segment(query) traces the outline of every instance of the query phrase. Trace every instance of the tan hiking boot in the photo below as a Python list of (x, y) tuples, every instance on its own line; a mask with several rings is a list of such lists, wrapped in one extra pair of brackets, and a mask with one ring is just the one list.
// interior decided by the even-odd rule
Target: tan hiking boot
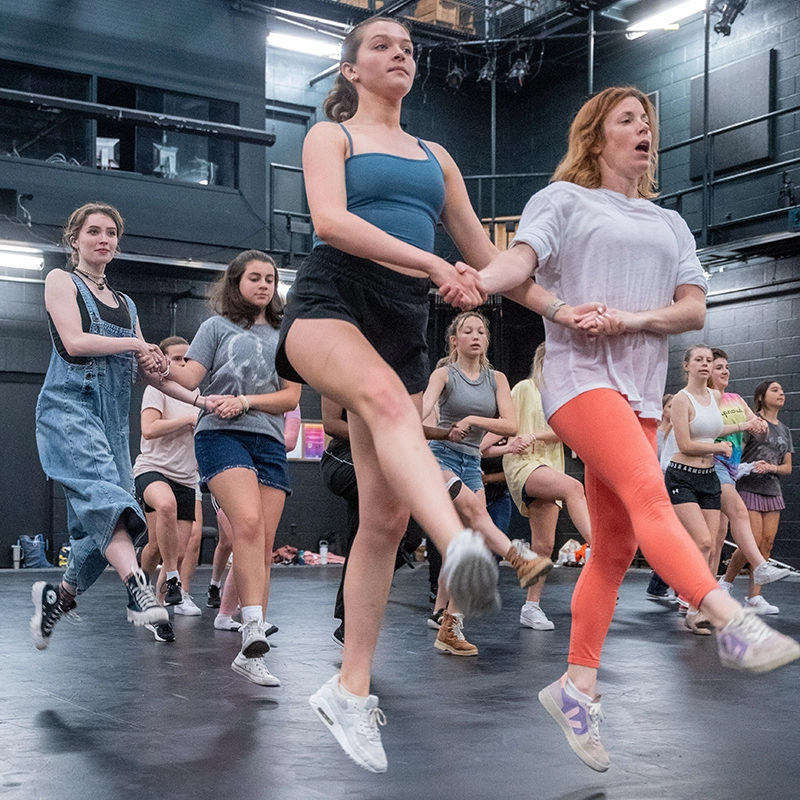
[(522, 540), (517, 539), (512, 541), (512, 545), (504, 559), (516, 570), (520, 585), (523, 589), (532, 585), (554, 568), (550, 558), (540, 556), (530, 549), (529, 545)]
[(463, 614), (459, 613), (452, 614), (445, 612), (442, 617), (441, 624), (434, 647), (444, 652), (459, 656), (477, 656), (478, 648), (466, 640), (463, 631)]

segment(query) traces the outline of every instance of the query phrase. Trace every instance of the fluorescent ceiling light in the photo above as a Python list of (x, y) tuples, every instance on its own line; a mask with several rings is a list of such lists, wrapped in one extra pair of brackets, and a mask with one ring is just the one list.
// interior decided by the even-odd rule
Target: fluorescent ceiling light
[(704, 10), (706, 6), (706, 0), (685, 0), (671, 8), (632, 24), (627, 28), (628, 38), (637, 38), (652, 30), (676, 30), (678, 22)]
[(267, 38), (267, 45), (277, 48), (290, 50), (296, 52), (339, 60), (341, 48), (341, 43), (328, 39), (300, 37), (284, 33), (270, 32)]
[(33, 248), (19, 247), (8, 245), (4, 245), (0, 247), (0, 267), (41, 271), (43, 268), (43, 252)]

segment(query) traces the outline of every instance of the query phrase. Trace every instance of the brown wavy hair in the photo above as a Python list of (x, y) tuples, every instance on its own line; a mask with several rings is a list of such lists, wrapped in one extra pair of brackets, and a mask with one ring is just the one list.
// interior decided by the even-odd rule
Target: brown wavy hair
[(570, 127), (567, 153), (554, 172), (551, 181), (567, 181), (590, 189), (601, 188), (601, 176), (596, 149), (604, 144), (603, 128), (605, 120), (614, 108), (627, 97), (635, 97), (642, 105), (649, 118), (652, 137), (650, 152), (650, 164), (646, 173), (638, 181), (638, 193), (640, 198), (651, 199), (657, 196), (655, 175), (658, 159), (658, 126), (654, 107), (645, 94), (633, 86), (609, 87), (588, 100), (578, 112)]
[(169, 336), (161, 341), (159, 344), (159, 348), (166, 356), (166, 351), (169, 347), (181, 345), (189, 346), (189, 342), (185, 338), (178, 336)]
[[(74, 243), (90, 215), (97, 213), (105, 215), (113, 221), (117, 229), (118, 243), (124, 233), (124, 221), (119, 211), (112, 205), (99, 202), (92, 202), (75, 209), (71, 214), (62, 232), (62, 239), (64, 243), (70, 250), (67, 266), (70, 271), (78, 266), (79, 258)], [(115, 252), (119, 252), (119, 246)]]
[(341, 72), (341, 67), (345, 64), (356, 64), (358, 53), (364, 38), (364, 32), (368, 26), (377, 22), (390, 21), (405, 29), (410, 37), (411, 31), (410, 25), (401, 20), (385, 17), (374, 17), (363, 21), (352, 28), (343, 41), (340, 59), (340, 71), (322, 106), (323, 111), (330, 120), (340, 123), (352, 118), (358, 109), (358, 93), (351, 81), (347, 80)]
[(252, 249), (238, 254), (229, 264), (224, 273), (211, 288), (209, 296), (209, 305), (214, 312), (248, 328), (252, 327), (260, 312), (259, 307), (249, 302), (242, 296), (239, 285), (248, 264), (254, 261), (260, 261), (273, 265), (275, 286), (273, 297), (265, 310), (266, 321), (275, 329), (279, 328), (283, 314), (283, 304), (278, 291), (279, 274), (274, 260), (264, 252)]

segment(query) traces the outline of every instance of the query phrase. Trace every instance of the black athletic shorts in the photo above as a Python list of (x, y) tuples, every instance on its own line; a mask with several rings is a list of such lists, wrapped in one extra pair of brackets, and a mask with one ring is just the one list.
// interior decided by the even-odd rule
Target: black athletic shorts
[(713, 466), (708, 468), (698, 468), (675, 463), (671, 461), (665, 473), (665, 482), (670, 499), (673, 505), (678, 505), (688, 503), (697, 503), (701, 509), (719, 510), (721, 506), (721, 488), (719, 479)]
[(177, 519), (195, 522), (195, 512), (196, 492), (194, 487), (189, 487), (178, 483), (168, 478), (158, 471), (148, 471), (135, 477), (136, 498), (143, 507), (146, 513), (151, 513), (156, 510), (144, 501), (144, 492), (149, 485), (156, 482), (164, 482), (171, 488), (176, 499), (177, 507)]
[(285, 337), (295, 319), (340, 319), (351, 323), (360, 330), (382, 358), (394, 369), (411, 395), (426, 389), (430, 371), (427, 352), (427, 332), (430, 280), (406, 275), (366, 259), (354, 257), (328, 245), (322, 245), (315, 248), (301, 266), (290, 290), (281, 329), (276, 361), (278, 374), (289, 381), (304, 382), (289, 362), (285, 352)]

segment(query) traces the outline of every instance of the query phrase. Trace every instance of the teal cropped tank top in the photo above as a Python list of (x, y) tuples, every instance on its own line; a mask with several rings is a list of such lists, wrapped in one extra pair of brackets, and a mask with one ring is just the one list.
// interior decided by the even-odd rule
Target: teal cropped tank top
[[(345, 162), (345, 175), (348, 210), (396, 238), (429, 252), (433, 251), (436, 224), (444, 207), (445, 195), (444, 175), (439, 162), (424, 142), (416, 139), (427, 156), (423, 161), (388, 154), (373, 152), (354, 154), (352, 138), (345, 126), (340, 124), (348, 139), (350, 155)], [(315, 235), (314, 246), (326, 244)]]

